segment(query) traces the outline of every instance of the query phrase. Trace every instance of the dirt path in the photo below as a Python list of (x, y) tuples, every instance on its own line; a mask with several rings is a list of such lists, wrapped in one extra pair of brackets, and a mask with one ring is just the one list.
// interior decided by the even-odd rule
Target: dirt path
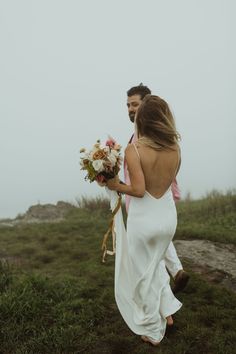
[(174, 243), (176, 247), (179, 257), (187, 262), (190, 268), (194, 271), (203, 275), (207, 279), (212, 282), (220, 284), (236, 292), (236, 246), (231, 244), (215, 243), (210, 241), (204, 240), (175, 240)]

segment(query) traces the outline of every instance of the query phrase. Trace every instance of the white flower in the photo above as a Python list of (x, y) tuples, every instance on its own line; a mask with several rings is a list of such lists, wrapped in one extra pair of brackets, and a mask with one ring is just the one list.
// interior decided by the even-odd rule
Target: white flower
[(93, 157), (94, 153), (98, 150), (96, 149), (92, 149), (94, 150), (91, 150), (88, 154), (87, 158), (91, 161), (93, 161)]
[(113, 148), (111, 151), (111, 154), (115, 156), (116, 157), (118, 157), (119, 154), (120, 153), (115, 150)]
[(117, 161), (116, 155), (115, 157), (113, 154), (110, 154), (108, 158), (108, 159), (112, 164), (112, 166), (116, 166), (115, 165)]
[(103, 161), (101, 160), (96, 160), (92, 162), (93, 168), (94, 166), (95, 171), (99, 172), (103, 171)]

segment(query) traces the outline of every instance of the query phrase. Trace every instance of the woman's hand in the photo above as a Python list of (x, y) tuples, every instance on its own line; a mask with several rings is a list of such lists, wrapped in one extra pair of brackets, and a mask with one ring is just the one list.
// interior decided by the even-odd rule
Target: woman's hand
[(102, 182), (96, 181), (99, 186), (102, 187), (106, 186), (108, 184), (106, 182)]
[(118, 175), (117, 175), (113, 178), (108, 180), (107, 183), (107, 187), (111, 190), (118, 190), (120, 185), (120, 180)]

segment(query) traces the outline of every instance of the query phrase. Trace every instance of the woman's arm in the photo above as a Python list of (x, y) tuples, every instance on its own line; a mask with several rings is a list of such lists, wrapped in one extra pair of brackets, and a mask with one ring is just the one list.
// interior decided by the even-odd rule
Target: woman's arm
[(131, 185), (120, 184), (118, 176), (112, 179), (108, 180), (107, 185), (109, 189), (113, 190), (133, 196), (138, 197), (143, 197), (145, 192), (145, 181), (144, 176), (141, 165), (139, 156), (137, 154), (134, 147), (131, 143), (126, 149), (125, 152), (125, 157), (127, 164)]

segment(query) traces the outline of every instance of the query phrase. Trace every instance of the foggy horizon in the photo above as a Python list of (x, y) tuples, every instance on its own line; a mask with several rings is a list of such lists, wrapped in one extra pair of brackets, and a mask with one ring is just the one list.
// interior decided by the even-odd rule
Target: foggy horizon
[[(236, 60), (235, 39), (236, 25), (234, 19), (236, 4), (233, 0), (210, 0), (206, 1), (182, 0), (178, 2), (149, 0), (145, 3), (132, 0), (128, 2), (122, 0), (118, 3), (105, 0), (99, 2), (84, 2), (57, 0), (34, 2), (27, 0), (20, 1), (0, 1), (0, 37), (2, 49), (1, 64), (0, 146), (1, 151), (0, 204), (0, 218), (14, 217), (25, 212), (31, 205), (53, 203), (60, 201), (73, 202), (83, 196), (91, 197), (106, 193), (97, 184), (84, 181), (85, 172), (80, 170), (80, 147), (89, 149), (99, 138), (103, 143), (109, 134), (121, 144), (123, 152), (133, 132), (133, 126), (129, 119), (126, 104), (126, 91), (141, 82), (168, 102), (176, 120), (177, 128), (181, 136), (182, 164), (177, 179), (183, 198), (189, 193), (193, 199), (198, 199), (214, 189), (224, 193), (236, 188), (236, 166), (234, 160), (236, 148), (235, 134), (236, 90)], [(123, 180), (123, 171), (120, 176)]]

